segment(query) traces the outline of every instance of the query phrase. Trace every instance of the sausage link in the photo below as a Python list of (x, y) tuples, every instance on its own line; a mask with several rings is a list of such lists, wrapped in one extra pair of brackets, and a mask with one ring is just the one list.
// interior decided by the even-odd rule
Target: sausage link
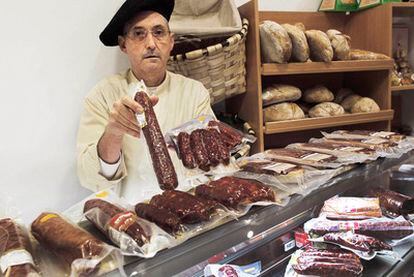
[(135, 211), (138, 216), (154, 223), (167, 232), (173, 234), (179, 231), (181, 222), (178, 216), (172, 213), (168, 210), (151, 204), (142, 203), (138, 203), (135, 207)]
[[(149, 235), (146, 234), (142, 227), (137, 221), (137, 217), (133, 213), (129, 212), (125, 209), (120, 208), (106, 201), (99, 199), (91, 199), (86, 202), (84, 206), (84, 212), (87, 219), (91, 222), (109, 238), (116, 244), (120, 245), (119, 237), (111, 232), (111, 228), (112, 228), (119, 232), (124, 232), (140, 246), (144, 245), (145, 243), (149, 242)], [(98, 209), (94, 212), (87, 212), (93, 209)]]
[(197, 129), (192, 132), (190, 136), (190, 142), (191, 148), (198, 164), (199, 168), (205, 171), (209, 171), (210, 169), (210, 163), (208, 157), (207, 151), (203, 143), (202, 134), (202, 129)]
[(208, 129), (213, 137), (214, 141), (216, 141), (218, 149), (217, 151), (218, 151), (220, 157), (220, 161), (226, 165), (228, 165), (230, 160), (230, 154), (228, 149), (224, 143), (219, 133), (216, 129), (212, 128)]
[(170, 156), (160, 127), (158, 122), (151, 102), (147, 94), (143, 92), (137, 92), (135, 99), (143, 108), (147, 124), (146, 126), (142, 128), (150, 153), (155, 173), (161, 189), (166, 190), (170, 190), (175, 189), (178, 185), (178, 179)]
[(197, 163), (193, 154), (191, 150), (190, 141), (190, 136), (188, 133), (184, 132), (180, 132), (177, 138), (178, 144), (179, 153), (184, 166), (189, 169), (193, 169), (197, 167)]

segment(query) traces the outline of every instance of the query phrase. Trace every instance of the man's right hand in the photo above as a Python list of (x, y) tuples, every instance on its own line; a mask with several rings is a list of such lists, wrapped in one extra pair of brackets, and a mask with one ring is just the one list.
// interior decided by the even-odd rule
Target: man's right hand
[[(108, 119), (108, 123), (102, 136), (98, 143), (98, 154), (101, 159), (107, 163), (115, 163), (119, 160), (121, 152), (122, 140), (125, 133), (139, 139), (141, 130), (137, 122), (135, 114), (143, 112), (143, 109), (135, 100), (128, 96), (124, 96), (123, 98), (114, 103)], [(155, 105), (158, 101), (158, 97), (152, 95), (150, 98), (153, 105)]]

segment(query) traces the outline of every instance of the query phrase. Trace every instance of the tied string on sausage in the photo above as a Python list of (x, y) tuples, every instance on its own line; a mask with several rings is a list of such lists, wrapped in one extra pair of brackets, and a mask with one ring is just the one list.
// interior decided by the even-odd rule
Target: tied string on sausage
[(174, 190), (178, 185), (178, 179), (170, 156), (159, 124), (151, 102), (148, 96), (145, 92), (137, 92), (134, 99), (141, 105), (144, 110), (144, 113), (146, 121), (146, 125), (142, 127), (142, 131), (145, 137), (152, 161), (153, 166), (159, 185), (162, 190)]

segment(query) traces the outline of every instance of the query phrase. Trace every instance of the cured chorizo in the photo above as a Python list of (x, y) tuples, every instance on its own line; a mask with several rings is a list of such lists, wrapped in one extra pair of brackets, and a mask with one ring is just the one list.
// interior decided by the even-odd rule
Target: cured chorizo
[(134, 99), (143, 107), (146, 121), (146, 125), (142, 127), (142, 131), (145, 137), (150, 153), (154, 170), (161, 189), (166, 190), (170, 190), (175, 189), (178, 185), (178, 179), (161, 130), (150, 100), (147, 94), (143, 92), (137, 92)]

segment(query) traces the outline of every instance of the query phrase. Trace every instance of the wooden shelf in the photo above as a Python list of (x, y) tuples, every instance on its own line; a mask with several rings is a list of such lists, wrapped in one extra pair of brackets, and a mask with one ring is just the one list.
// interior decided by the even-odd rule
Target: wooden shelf
[(392, 5), (393, 8), (414, 8), (414, 2), (393, 2)]
[(392, 9), (393, 17), (407, 17), (414, 16), (414, 2), (402, 2), (400, 3), (392, 3)]
[(365, 60), (363, 61), (359, 60), (357, 61), (334, 61), (330, 63), (318, 62), (294, 63), (282, 64), (270, 63), (266, 63), (262, 64), (261, 69), (261, 74), (264, 76), (286, 75), (293, 74), (305, 74), (320, 73), (343, 72), (371, 71), (382, 70), (388, 70), (392, 68), (393, 64), (393, 60), (375, 60), (371, 61)]
[(298, 131), (331, 127), (347, 125), (352, 125), (372, 122), (385, 121), (392, 120), (394, 111), (392, 110), (384, 110), (374, 113), (366, 113), (350, 114), (339, 116), (324, 118), (309, 118), (298, 120), (294, 120), (274, 122), (269, 122), (265, 123), (264, 132), (266, 134), (274, 134), (288, 132)]
[(391, 87), (391, 89), (393, 92), (400, 91), (414, 90), (414, 85), (407, 85), (403, 86)]

